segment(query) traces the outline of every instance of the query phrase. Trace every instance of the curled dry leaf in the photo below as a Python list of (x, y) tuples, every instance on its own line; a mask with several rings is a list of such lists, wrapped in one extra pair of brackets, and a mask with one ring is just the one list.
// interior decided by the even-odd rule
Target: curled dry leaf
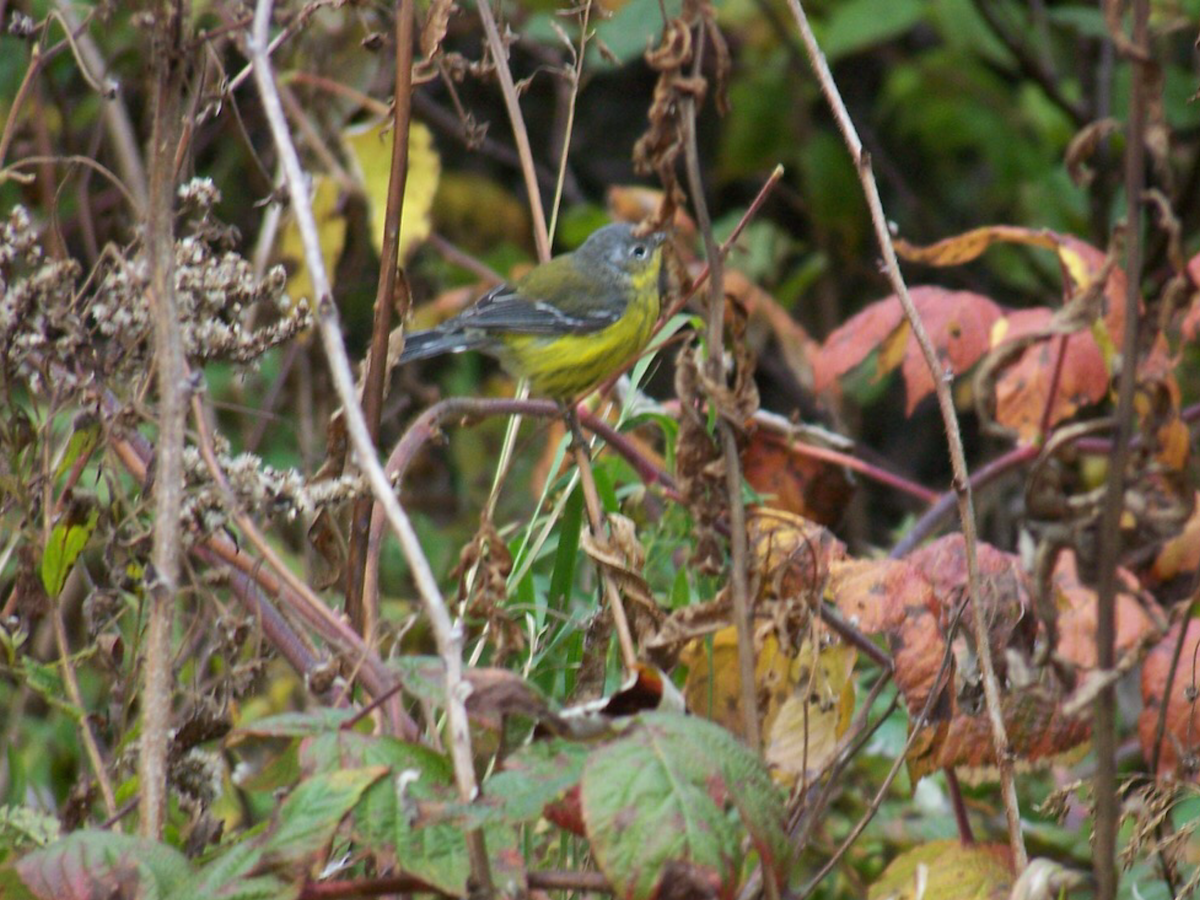
[(582, 548), (616, 580), (623, 597), (630, 602), (626, 608), (640, 645), (646, 642), (657, 633), (665, 617), (654, 598), (642, 572), (645, 562), (645, 551), (637, 537), (633, 521), (619, 514), (609, 514), (610, 536), (605, 540), (597, 540), (588, 529), (581, 533), (580, 540)]

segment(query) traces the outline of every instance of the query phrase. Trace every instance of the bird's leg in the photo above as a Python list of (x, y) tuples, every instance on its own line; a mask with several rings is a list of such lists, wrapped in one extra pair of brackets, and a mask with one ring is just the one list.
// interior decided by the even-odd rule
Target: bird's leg
[(582, 430), (578, 417), (577, 411), (573, 401), (565, 401), (560, 404), (565, 423), (571, 434), (573, 449), (577, 453), (581, 453), (590, 460), (590, 447)]

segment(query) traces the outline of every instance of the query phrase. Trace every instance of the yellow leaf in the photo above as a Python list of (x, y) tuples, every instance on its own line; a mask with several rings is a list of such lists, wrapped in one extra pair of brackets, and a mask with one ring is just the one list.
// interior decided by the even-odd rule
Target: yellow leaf
[[(317, 226), (324, 264), (329, 277), (332, 281), (337, 262), (345, 245), (346, 231), (346, 221), (340, 209), (338, 185), (334, 180), (325, 176), (318, 176), (313, 180), (312, 207)], [(287, 294), (293, 301), (293, 309), (300, 299), (316, 300), (304, 256), (303, 244), (294, 217), (290, 217), (283, 228), (279, 243), (279, 257), (291, 274), (287, 287)]]
[[(428, 238), (431, 230), (430, 215), (440, 176), (440, 162), (429, 129), (419, 122), (413, 122), (410, 127), (408, 168), (400, 230), (398, 259), (403, 261), (413, 248)], [(343, 133), (343, 138), (361, 177), (370, 210), (371, 241), (377, 252), (381, 254), (386, 212), (388, 188), (391, 175), (392, 132), (390, 119), (373, 125), (349, 129)]]
[(804, 774), (816, 775), (833, 759), (839, 740), (849, 727), (855, 708), (855, 689), (852, 677), (857, 651), (839, 644), (820, 651), (811, 640), (805, 640), (793, 661), (789, 680), (793, 689), (765, 730), (765, 758), (782, 780), (791, 781)]

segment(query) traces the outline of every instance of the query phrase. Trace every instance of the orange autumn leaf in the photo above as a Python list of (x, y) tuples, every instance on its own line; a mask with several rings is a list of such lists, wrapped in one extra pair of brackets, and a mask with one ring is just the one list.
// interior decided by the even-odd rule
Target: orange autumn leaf
[[(1058, 608), (1058, 654), (1080, 668), (1091, 669), (1096, 667), (1096, 633), (1098, 600), (1095, 590), (1084, 585), (1079, 579), (1074, 552), (1067, 550), (1060, 553), (1052, 579), (1055, 602)], [(1153, 626), (1152, 621), (1132, 593), (1137, 587), (1136, 581), (1127, 570), (1118, 569), (1118, 593), (1116, 599), (1116, 645), (1118, 653), (1130, 650)]]
[[(1007, 367), (997, 382), (995, 416), (1000, 424), (1017, 432), (1019, 439), (1026, 443), (1034, 441), (1039, 435), (1052, 388), (1055, 392), (1048, 423), (1052, 426), (1072, 416), (1081, 407), (1097, 403), (1108, 393), (1110, 376), (1103, 352), (1090, 333), (1082, 333), (1045, 338), (1027, 348), (1011, 366)], [(1041, 307), (1012, 313), (996, 326), (996, 346), (1050, 326), (1054, 314), (1049, 308)], [(1054, 384), (1054, 374), (1057, 367), (1058, 383)], [(1060, 352), (1064, 354), (1060, 365), (1058, 359)]]
[[(1164, 734), (1156, 775), (1176, 774), (1195, 781), (1200, 774), (1193, 763), (1200, 748), (1200, 679), (1195, 661), (1200, 655), (1200, 619), (1190, 618), (1186, 622), (1182, 651), (1167, 702)], [(1153, 761), (1159, 719), (1163, 706), (1171, 664), (1180, 636), (1181, 624), (1176, 624), (1152, 650), (1142, 666), (1141, 683), (1143, 710), (1138, 721), (1138, 731), (1144, 757), (1148, 764)], [(1185, 767), (1181, 764), (1189, 757), (1193, 765)]]
[[(813, 361), (816, 391), (824, 390), (836, 379), (857, 367), (873, 352), (879, 351), (876, 377), (882, 377), (901, 365), (906, 391), (906, 412), (910, 414), (919, 402), (934, 390), (934, 382), (917, 343), (909, 331), (898, 298), (892, 295), (869, 306), (831, 334)], [(1000, 307), (984, 295), (963, 291), (953, 291), (934, 286), (922, 286), (911, 289), (910, 295), (938, 354), (942, 369), (958, 376), (973, 366), (989, 348), (992, 325), (1004, 315)]]

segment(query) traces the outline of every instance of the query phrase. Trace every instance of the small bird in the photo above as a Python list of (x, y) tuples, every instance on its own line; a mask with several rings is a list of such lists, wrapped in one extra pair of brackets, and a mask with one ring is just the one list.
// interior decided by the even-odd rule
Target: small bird
[(595, 385), (641, 351), (649, 339), (660, 312), (661, 300), (662, 247), (666, 236), (658, 232), (638, 237), (630, 224), (614, 224), (598, 229), (577, 249), (537, 266), (513, 285), (503, 284), (486, 293), (474, 306), (433, 329), (408, 334), (400, 364), (442, 354), (477, 350), (497, 358), (510, 376), (529, 379), (531, 393), (561, 401), (572, 400)]

